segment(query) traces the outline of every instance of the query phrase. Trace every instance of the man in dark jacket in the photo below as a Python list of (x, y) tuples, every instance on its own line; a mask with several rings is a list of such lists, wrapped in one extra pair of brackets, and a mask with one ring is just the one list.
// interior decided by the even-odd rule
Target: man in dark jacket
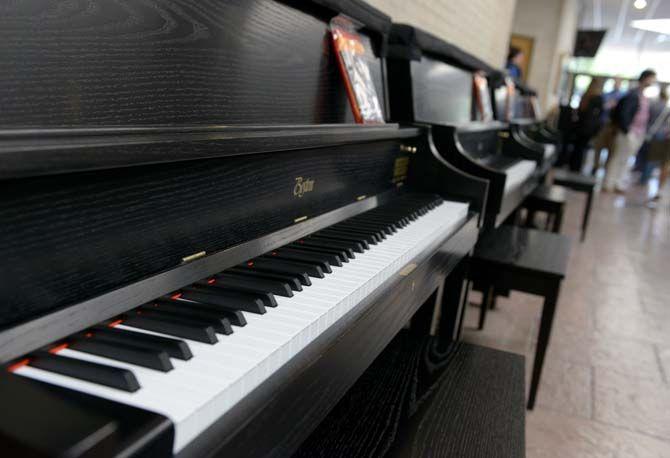
[(649, 119), (649, 102), (643, 93), (645, 89), (656, 83), (656, 73), (652, 70), (644, 70), (638, 80), (638, 86), (621, 99), (611, 113), (611, 120), (616, 131), (616, 135), (605, 177), (604, 190), (609, 191), (624, 192), (626, 185), (627, 165), (628, 159), (639, 150), (644, 140)]

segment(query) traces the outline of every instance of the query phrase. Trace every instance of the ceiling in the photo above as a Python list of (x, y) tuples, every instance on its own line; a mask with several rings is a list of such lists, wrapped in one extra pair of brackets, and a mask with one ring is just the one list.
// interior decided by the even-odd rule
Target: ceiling
[(670, 51), (670, 36), (636, 29), (630, 26), (631, 20), (670, 18), (670, 0), (647, 0), (647, 6), (640, 11), (633, 6), (634, 0), (581, 0), (579, 25), (579, 29), (608, 29), (599, 53), (615, 50), (642, 53), (653, 53)]

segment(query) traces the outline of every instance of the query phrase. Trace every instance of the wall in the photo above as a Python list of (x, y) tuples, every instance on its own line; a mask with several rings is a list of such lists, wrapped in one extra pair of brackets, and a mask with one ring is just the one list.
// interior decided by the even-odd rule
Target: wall
[(534, 38), (534, 47), (529, 70), (526, 81), (529, 85), (537, 90), (540, 103), (545, 110), (555, 105), (558, 101), (555, 91), (559, 74), (561, 55), (572, 53), (577, 26), (579, 7), (579, 0), (517, 0), (512, 29), (512, 33)]
[(394, 22), (405, 23), (417, 26), (445, 40), (458, 46), (490, 64), (497, 67), (503, 67), (508, 49), (508, 43), (516, 0), (366, 0), (371, 4), (391, 16)]

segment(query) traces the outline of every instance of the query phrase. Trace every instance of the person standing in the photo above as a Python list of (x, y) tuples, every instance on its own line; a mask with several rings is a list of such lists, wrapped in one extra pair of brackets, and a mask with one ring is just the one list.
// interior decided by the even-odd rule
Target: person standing
[(604, 84), (604, 79), (600, 77), (594, 77), (588, 87), (581, 100), (577, 113), (577, 117), (574, 148), (570, 156), (569, 165), (571, 171), (577, 172), (581, 172), (584, 160), (585, 153), (593, 137), (600, 131), (602, 124), (601, 119), (601, 115), (604, 108), (602, 92)]
[(650, 141), (653, 136), (650, 133), (656, 121), (661, 114), (665, 112), (668, 101), (666, 90), (666, 85), (660, 88), (659, 97), (650, 101), (648, 128), (646, 139), (636, 156), (635, 164), (633, 170), (640, 173), (639, 185), (646, 185), (654, 169), (654, 161), (649, 158)]
[(649, 118), (649, 101), (643, 94), (644, 90), (656, 83), (656, 73), (652, 70), (644, 70), (638, 79), (638, 85), (619, 101), (611, 113), (611, 120), (616, 132), (615, 138), (606, 169), (604, 191), (614, 191), (622, 194), (626, 190), (625, 181), (627, 172), (627, 164), (630, 157), (637, 153), (645, 139)]
[(660, 199), (661, 194), (670, 174), (670, 109), (668, 93), (668, 86), (664, 85), (661, 89), (658, 101), (652, 107), (652, 111), (649, 130), (647, 134), (646, 143), (648, 146), (648, 159), (651, 164), (658, 164), (660, 171), (658, 187), (656, 194), (649, 199), (653, 202)]
[(506, 67), (507, 74), (516, 81), (521, 81), (523, 76), (521, 66), (523, 63), (525, 57), (522, 51), (518, 47), (511, 46), (509, 49)]
[(614, 77), (614, 89), (602, 95), (603, 107), (601, 115), (601, 122), (602, 128), (598, 133), (594, 141), (594, 164), (591, 173), (594, 177), (602, 164), (600, 156), (603, 149), (607, 149), (608, 155), (607, 162), (609, 162), (610, 154), (614, 141), (616, 130), (610, 119), (611, 110), (615, 107), (624, 94), (621, 88), (622, 80), (618, 77)]

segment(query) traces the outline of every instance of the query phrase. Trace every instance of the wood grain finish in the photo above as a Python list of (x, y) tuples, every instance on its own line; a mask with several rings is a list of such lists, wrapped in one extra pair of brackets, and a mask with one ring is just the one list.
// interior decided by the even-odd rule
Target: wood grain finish
[[(354, 202), (362, 195), (373, 196), (397, 186), (394, 180), (395, 159), (405, 156), (396, 140), (336, 147), (156, 165), (5, 181), (0, 207), (4, 222), (0, 228), (0, 256), (3, 260), (3, 279), (0, 288), (4, 301), (0, 318), (0, 325), (5, 327), (99, 295), (180, 265), (184, 257), (203, 251), (213, 253), (293, 225), (296, 219), (305, 216), (311, 218)], [(301, 196), (294, 194), (297, 177), (315, 180), (314, 190)]]
[(520, 356), (466, 344), (457, 343), (441, 350), (435, 339), (402, 331), (389, 345), (324, 421), (295, 454), (294, 458), (327, 457), (478, 457), (487, 456), (524, 457), (523, 360)]
[[(0, 19), (0, 40), (3, 44), (0, 74), (0, 127), (116, 126), (196, 124), (215, 125), (268, 124), (318, 124), (354, 122), (327, 32), (327, 21), (337, 12), (311, 3), (293, 2), (286, 4), (271, 0), (237, 1), (163, 0), (154, 2), (105, 0), (58, 2), (28, 1), (3, 3)], [(374, 56), (380, 50), (381, 36), (363, 35), (374, 83), (383, 102), (382, 62)]]
[(381, 140), (409, 138), (418, 136), (418, 128), (399, 128), (394, 124), (371, 126), (345, 124), (339, 125), (289, 126), (208, 126), (100, 128), (42, 129), (0, 129), (0, 179), (21, 178), (34, 176), (191, 160), (255, 154), (296, 149), (318, 148)]

